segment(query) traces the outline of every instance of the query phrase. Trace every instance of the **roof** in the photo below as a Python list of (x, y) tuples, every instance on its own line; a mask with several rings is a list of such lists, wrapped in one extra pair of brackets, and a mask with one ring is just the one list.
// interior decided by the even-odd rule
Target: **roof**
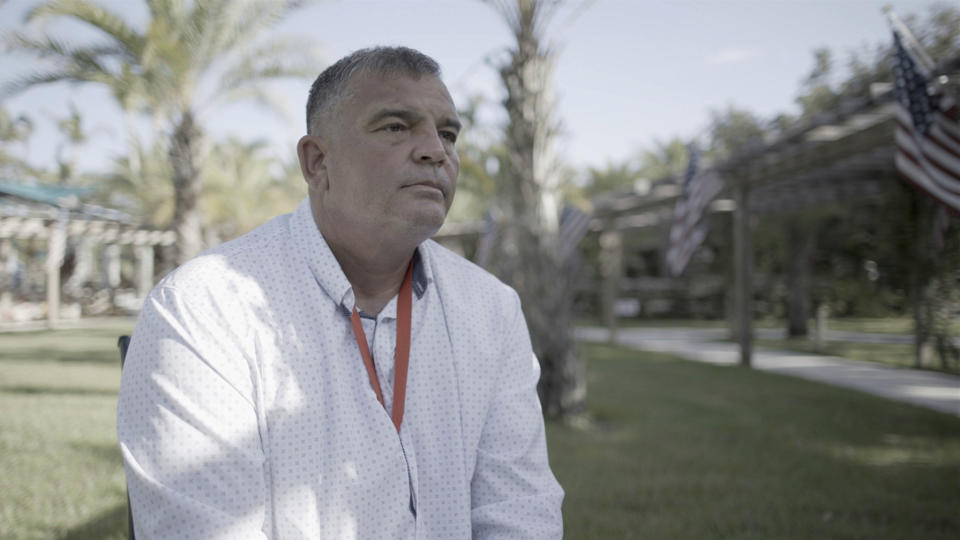
[(122, 211), (82, 202), (82, 199), (96, 192), (96, 186), (67, 186), (5, 182), (0, 181), (0, 215), (15, 215), (22, 216), (38, 214), (53, 215), (66, 210), (74, 219), (104, 219), (112, 221), (131, 222), (131, 217)]
[(7, 196), (15, 197), (26, 201), (47, 204), (60, 207), (72, 208), (79, 204), (79, 198), (93, 193), (97, 188), (90, 186), (75, 187), (71, 186), (59, 186), (36, 184), (32, 185), (19, 183), (0, 182), (0, 197)]

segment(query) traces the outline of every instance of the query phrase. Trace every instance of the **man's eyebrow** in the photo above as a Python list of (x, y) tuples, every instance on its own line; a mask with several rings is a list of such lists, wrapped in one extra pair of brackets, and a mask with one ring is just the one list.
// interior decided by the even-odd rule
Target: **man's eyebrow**
[[(397, 118), (406, 122), (412, 123), (423, 118), (422, 114), (406, 109), (382, 109), (372, 116), (368, 122), (369, 126), (388, 118)], [(446, 116), (439, 121), (439, 127), (446, 128), (455, 128), (458, 132), (463, 128), (461, 123), (456, 117)]]
[(446, 128), (453, 128), (459, 132), (462, 128), (462, 124), (457, 118), (453, 117), (443, 117), (439, 123), (439, 127)]
[(375, 124), (387, 118), (398, 118), (407, 122), (413, 122), (421, 118), (423, 116), (406, 109), (382, 109), (372, 116), (368, 122), (368, 124)]

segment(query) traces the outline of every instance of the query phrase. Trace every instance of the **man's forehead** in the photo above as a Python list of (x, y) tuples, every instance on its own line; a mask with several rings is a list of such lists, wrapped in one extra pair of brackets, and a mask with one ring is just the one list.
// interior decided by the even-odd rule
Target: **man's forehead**
[(419, 107), (428, 105), (432, 108), (443, 109), (437, 111), (449, 116), (457, 117), (455, 105), (444, 83), (438, 77), (428, 74), (413, 76), (402, 73), (367, 73), (355, 74), (348, 83), (344, 97), (354, 105), (366, 109), (376, 109), (389, 106), (398, 106)]

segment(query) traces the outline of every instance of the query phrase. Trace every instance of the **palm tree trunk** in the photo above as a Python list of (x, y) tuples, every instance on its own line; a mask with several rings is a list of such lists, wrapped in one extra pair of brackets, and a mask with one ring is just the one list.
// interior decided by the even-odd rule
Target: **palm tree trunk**
[(176, 262), (182, 264), (200, 252), (203, 248), (201, 222), (198, 204), (200, 189), (199, 161), (200, 129), (195, 125), (192, 112), (188, 110), (183, 112), (172, 134), (170, 148), (170, 156), (173, 173), (173, 181), (175, 200), (175, 208), (173, 220), (173, 226), (178, 235)]
[(534, 0), (520, 0), (515, 4), (507, 2), (495, 4), (510, 26), (517, 41), (508, 61), (501, 67), (500, 74), (507, 93), (504, 105), (509, 118), (505, 142), (508, 152), (501, 194), (505, 200), (509, 222), (501, 248), (510, 268), (502, 277), (516, 289), (522, 301), (534, 348), (542, 367), (539, 395), (546, 416), (566, 420), (574, 420), (585, 412), (586, 385), (584, 372), (576, 357), (571, 329), (574, 290), (573, 274), (558, 257), (559, 239), (558, 228), (557, 181), (552, 144), (555, 131), (551, 82), (551, 54), (541, 44), (540, 31), (556, 5)]

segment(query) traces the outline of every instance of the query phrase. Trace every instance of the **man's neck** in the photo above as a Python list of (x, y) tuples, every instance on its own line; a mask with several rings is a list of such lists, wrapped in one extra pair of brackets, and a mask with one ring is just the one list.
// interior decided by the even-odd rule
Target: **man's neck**
[(416, 247), (402, 248), (384, 245), (365, 247), (361, 245), (338, 241), (338, 239), (331, 238), (326, 241), (353, 289), (357, 308), (371, 315), (376, 315), (398, 293)]
[(395, 262), (376, 261), (381, 264), (373, 266), (363, 261), (352, 260), (349, 255), (342, 257), (335, 254), (348, 280), (353, 287), (357, 308), (372, 316), (378, 314), (382, 309), (399, 291), (409, 265), (412, 254)]

